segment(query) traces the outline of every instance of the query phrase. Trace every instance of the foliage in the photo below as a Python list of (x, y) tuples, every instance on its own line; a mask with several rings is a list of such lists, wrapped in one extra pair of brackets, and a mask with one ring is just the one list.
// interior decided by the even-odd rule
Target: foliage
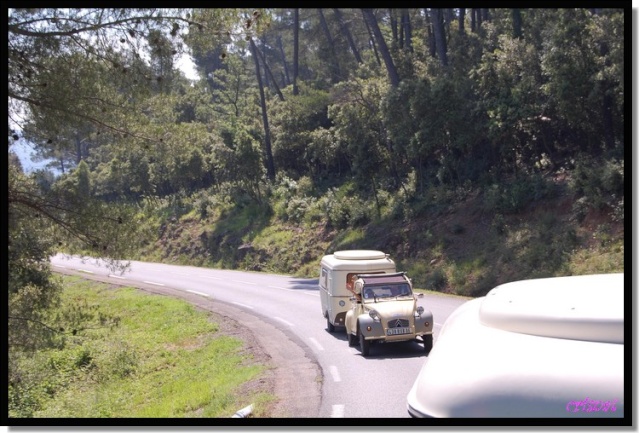
[(508, 183), (492, 184), (486, 189), (484, 206), (487, 211), (493, 211), (499, 214), (515, 213), (521, 211), (529, 204), (544, 198), (552, 196), (553, 192), (553, 185), (548, 182), (540, 175), (536, 174), (530, 176), (520, 177)]
[(286, 100), (274, 104), (272, 110), (271, 123), (273, 135), (273, 152), (276, 165), (283, 172), (295, 177), (298, 177), (312, 171), (312, 167), (317, 164), (318, 158), (315, 153), (322, 150), (314, 143), (312, 131), (324, 130), (329, 128), (330, 124), (327, 115), (329, 96), (325, 91), (311, 89), (306, 86), (300, 86), (300, 94), (293, 98), (289, 94)]
[(581, 202), (593, 208), (600, 209), (607, 207), (611, 208), (617, 206), (619, 199), (623, 200), (624, 190), (624, 162), (613, 159), (602, 162), (588, 157), (578, 159), (570, 185), (573, 192), (577, 197), (583, 199)]
[[(238, 394), (236, 390), (242, 384), (259, 378), (264, 367), (245, 355), (240, 340), (219, 334), (218, 326), (203, 313), (182, 301), (163, 297), (152, 297), (127, 288), (115, 289), (80, 281), (76, 278), (65, 277), (61, 305), (52, 314), (62, 314), (78, 305), (87, 306), (101, 316), (117, 315), (119, 326), (112, 327), (96, 325), (70, 337), (66, 346), (39, 352), (35, 357), (23, 356), (12, 358), (12, 377), (9, 388), (9, 416), (37, 418), (127, 418), (228, 417), (246, 402), (247, 396)], [(257, 402), (256, 412), (260, 414), (270, 397), (258, 388), (247, 397)]]

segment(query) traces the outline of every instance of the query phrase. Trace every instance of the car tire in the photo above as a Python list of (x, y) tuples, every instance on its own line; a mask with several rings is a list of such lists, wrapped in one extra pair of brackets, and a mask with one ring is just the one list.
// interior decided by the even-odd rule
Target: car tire
[(356, 345), (358, 344), (357, 335), (354, 335), (348, 331), (347, 332), (348, 343), (349, 347), (357, 346)]
[(360, 348), (362, 356), (368, 356), (370, 352), (370, 346), (371, 342), (370, 341), (365, 339), (363, 333), (359, 331), (359, 338)]
[(335, 331), (335, 326), (330, 322), (330, 318), (327, 314), (327, 330), (332, 333)]
[(432, 349), (433, 345), (433, 335), (431, 334), (429, 335), (423, 335), (422, 338), (424, 346), (424, 349), (427, 355), (429, 354)]

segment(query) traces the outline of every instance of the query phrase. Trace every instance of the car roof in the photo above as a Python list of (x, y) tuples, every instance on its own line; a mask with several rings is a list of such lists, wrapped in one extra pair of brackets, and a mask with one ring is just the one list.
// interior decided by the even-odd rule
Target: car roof
[(504, 284), (493, 289), (487, 294), (480, 307), (479, 318), (483, 325), (507, 331), (549, 337), (615, 343), (624, 343), (624, 273), (612, 274), (586, 275), (524, 280)]

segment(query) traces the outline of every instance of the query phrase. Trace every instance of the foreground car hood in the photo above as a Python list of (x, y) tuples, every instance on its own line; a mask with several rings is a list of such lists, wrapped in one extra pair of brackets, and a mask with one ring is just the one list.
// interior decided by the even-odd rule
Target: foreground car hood
[[(472, 300), (458, 308), (448, 319), (407, 397), (408, 411), (414, 416), (449, 417), (485, 417), (494, 418), (517, 417), (624, 417), (623, 278), (623, 274), (595, 279), (595, 285), (585, 279), (572, 280), (568, 289), (549, 279), (541, 284), (552, 289), (537, 291), (539, 280), (535, 287), (501, 285), (485, 297)], [(568, 314), (567, 321), (561, 319)]]

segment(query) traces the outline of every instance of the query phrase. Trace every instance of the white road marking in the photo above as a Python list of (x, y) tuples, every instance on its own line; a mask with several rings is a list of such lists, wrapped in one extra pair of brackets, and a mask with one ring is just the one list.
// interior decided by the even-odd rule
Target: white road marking
[(150, 281), (143, 281), (144, 283), (160, 286), (165, 286), (164, 284)]
[(311, 337), (308, 339), (315, 345), (317, 349), (321, 351), (325, 349), (323, 347), (315, 338)]
[(331, 366), (330, 365), (329, 370), (333, 378), (334, 382), (340, 382), (341, 380), (341, 376), (340, 378), (339, 372), (336, 366)]
[(285, 287), (272, 286), (268, 286), (269, 288), (273, 288), (283, 290), (291, 291), (295, 291), (294, 289), (284, 288)]
[(236, 302), (233, 302), (233, 304), (237, 304), (236, 305), (250, 309), (254, 309), (254, 307), (244, 304)]
[(202, 277), (216, 280), (221, 280), (223, 279), (218, 277), (206, 276), (206, 275)]
[(344, 410), (345, 406), (343, 405), (333, 405), (332, 408), (331, 418), (343, 418), (344, 416)]
[(60, 265), (55, 265), (55, 264), (52, 266), (59, 268), (65, 269), (67, 267)]
[(311, 292), (301, 292), (307, 295), (318, 297), (320, 296), (319, 294)]
[(434, 322), (434, 325), (440, 327), (444, 325)]
[(274, 317), (274, 319), (278, 320), (289, 326), (293, 327), (294, 325), (291, 323), (283, 319), (278, 317)]
[(253, 285), (257, 285), (257, 283), (251, 282), (242, 281), (238, 280), (232, 280), (235, 282), (246, 284)]
[(82, 272), (91, 274), (95, 273), (93, 271), (81, 269), (78, 269), (79, 272)]
[(125, 277), (112, 274), (110, 274), (107, 276), (114, 278), (122, 279), (126, 279)]
[(196, 294), (207, 297), (211, 296), (210, 295), (205, 293), (192, 290), (187, 290), (188, 292)]
[(178, 272), (172, 271), (174, 272), (168, 272), (175, 275), (191, 276), (191, 274), (189, 273)]

